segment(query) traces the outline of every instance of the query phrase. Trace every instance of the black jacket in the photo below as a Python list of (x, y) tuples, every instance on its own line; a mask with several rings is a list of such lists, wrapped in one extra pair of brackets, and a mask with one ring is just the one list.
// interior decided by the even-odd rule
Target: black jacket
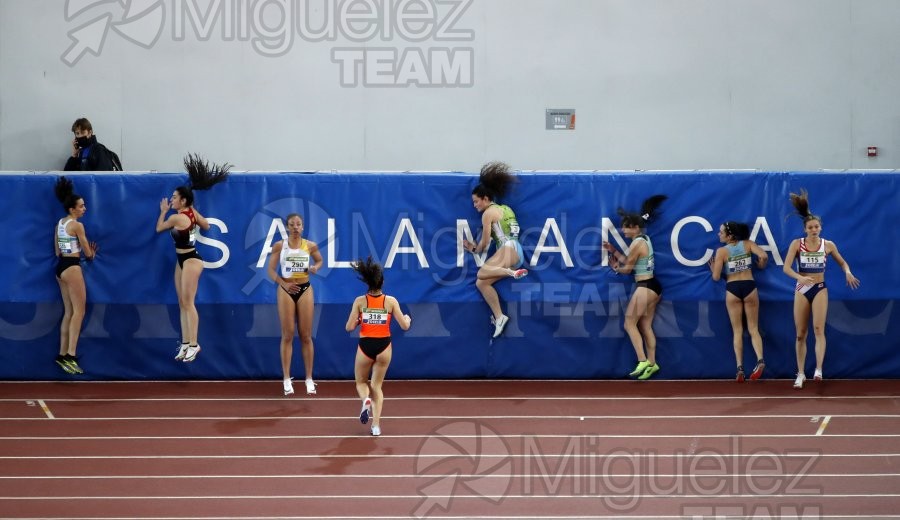
[(83, 168), (80, 152), (78, 157), (69, 157), (64, 168), (65, 171), (122, 171), (122, 166), (118, 156), (96, 140), (96, 136), (90, 136), (91, 143), (84, 166)]

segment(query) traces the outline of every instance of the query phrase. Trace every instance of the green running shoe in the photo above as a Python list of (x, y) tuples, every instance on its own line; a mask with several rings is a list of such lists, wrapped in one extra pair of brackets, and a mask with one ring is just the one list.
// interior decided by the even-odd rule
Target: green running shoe
[(629, 372), (629, 377), (636, 377), (642, 374), (649, 365), (649, 362), (646, 360), (639, 362), (634, 370), (630, 374)]
[(652, 365), (647, 365), (644, 371), (638, 378), (640, 380), (644, 380), (648, 379), (652, 376), (659, 371), (660, 367), (657, 363)]

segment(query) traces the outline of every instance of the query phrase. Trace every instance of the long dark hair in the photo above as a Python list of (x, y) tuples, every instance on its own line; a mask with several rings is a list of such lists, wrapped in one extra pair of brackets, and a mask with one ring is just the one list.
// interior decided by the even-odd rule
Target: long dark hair
[(801, 189), (799, 194), (794, 193), (790, 193), (790, 200), (795, 209), (797, 214), (803, 219), (804, 226), (809, 220), (818, 220), (821, 224), (821, 218), (810, 211), (809, 204), (808, 193), (805, 189)]
[(516, 178), (511, 172), (510, 166), (502, 162), (491, 162), (484, 165), (481, 169), (479, 177), (479, 184), (473, 189), (472, 194), (482, 198), (486, 197), (492, 201), (500, 198), (506, 194), (511, 184), (516, 182)]
[(62, 176), (56, 182), (54, 191), (57, 198), (62, 204), (64, 208), (67, 212), (76, 206), (78, 202), (82, 197), (74, 192), (74, 186), (72, 180)]
[(384, 280), (382, 267), (370, 256), (365, 260), (359, 259), (351, 263), (351, 267), (359, 274), (359, 279), (367, 285), (370, 292), (381, 290)]
[(629, 212), (620, 207), (616, 212), (620, 215), (623, 227), (628, 227), (637, 226), (643, 229), (654, 217), (658, 208), (668, 197), (665, 195), (658, 194), (650, 197), (643, 201), (641, 208), (639, 213)]
[(750, 234), (750, 229), (748, 225), (744, 223), (732, 221), (723, 222), (724, 231), (727, 235), (732, 237), (737, 241), (749, 240)]
[(227, 179), (230, 169), (233, 165), (227, 163), (220, 165), (214, 163), (211, 165), (198, 154), (188, 154), (184, 159), (184, 165), (189, 177), (189, 183), (178, 187), (174, 190), (186, 201), (186, 206), (192, 206), (194, 201), (193, 190), (207, 190), (216, 184), (223, 182)]

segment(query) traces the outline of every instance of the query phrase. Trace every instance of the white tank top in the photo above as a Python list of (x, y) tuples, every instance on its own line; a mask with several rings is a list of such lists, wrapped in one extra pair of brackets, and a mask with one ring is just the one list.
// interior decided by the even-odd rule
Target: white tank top
[(306, 240), (302, 238), (300, 248), (294, 249), (289, 248), (287, 239), (283, 243), (280, 257), (281, 277), (288, 279), (296, 279), (304, 281), (309, 279), (310, 256)]
[(59, 220), (57, 225), (56, 238), (59, 249), (62, 254), (68, 254), (81, 253), (82, 250), (78, 238), (67, 233), (66, 228), (67, 224), (73, 220), (72, 218), (65, 218)]
[(827, 257), (825, 247), (826, 241), (820, 237), (820, 246), (814, 251), (809, 250), (806, 244), (805, 237), (800, 240), (798, 255), (798, 268), (797, 272), (801, 274), (814, 273), (823, 273), (825, 269)]

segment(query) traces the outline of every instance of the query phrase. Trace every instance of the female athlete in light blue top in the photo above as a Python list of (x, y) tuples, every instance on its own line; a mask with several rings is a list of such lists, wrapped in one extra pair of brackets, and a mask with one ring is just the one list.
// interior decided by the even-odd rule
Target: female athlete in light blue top
[(649, 237), (643, 231), (662, 202), (668, 198), (664, 195), (656, 195), (644, 200), (640, 213), (630, 213), (621, 208), (617, 209), (621, 219), (623, 234), (632, 241), (627, 254), (618, 251), (615, 246), (606, 241), (602, 245), (610, 255), (609, 261), (611, 268), (618, 274), (634, 274), (636, 286), (628, 305), (624, 322), (624, 329), (628, 335), (637, 356), (638, 363), (628, 376), (644, 380), (654, 375), (660, 368), (656, 361), (656, 338), (652, 328), (656, 307), (662, 291), (662, 286), (653, 274), (655, 266), (653, 247)]
[[(825, 328), (828, 300), (828, 293), (824, 280), (824, 272), (827, 255), (831, 255), (845, 273), (847, 285), (854, 289), (859, 287), (860, 281), (856, 278), (832, 241), (827, 241), (820, 236), (822, 227), (820, 218), (810, 212), (807, 191), (802, 189), (800, 194), (790, 194), (792, 204), (803, 219), (806, 237), (792, 240), (785, 258), (783, 272), (797, 281), (794, 299), (794, 318), (796, 330), (796, 346), (797, 376), (794, 383), (794, 388), (802, 388), (806, 379), (804, 367), (807, 349), (806, 343), (810, 311), (812, 311), (815, 340), (816, 366), (813, 379), (818, 381), (822, 379), (822, 371), (826, 347)], [(795, 257), (798, 261), (797, 272), (792, 268)]]
[(464, 249), (476, 255), (488, 249), (492, 238), (495, 244), (495, 253), (482, 265), (477, 274), (476, 286), (491, 309), (494, 328), (492, 337), (496, 338), (502, 333), (509, 319), (507, 315), (503, 314), (498, 295), (493, 286), (498, 280), (510, 277), (520, 279), (528, 274), (527, 270), (521, 268), (524, 261), (524, 255), (518, 239), (520, 229), (514, 211), (506, 205), (500, 205), (494, 202), (506, 193), (510, 184), (515, 180), (508, 165), (500, 162), (492, 162), (483, 166), (480, 173), (480, 182), (472, 192), (472, 203), (476, 210), (482, 213), (482, 234), (477, 244), (464, 240), (462, 244)]
[(765, 268), (769, 257), (759, 246), (749, 239), (750, 233), (749, 227), (743, 223), (729, 221), (720, 226), (718, 237), (725, 246), (718, 248), (714, 256), (709, 263), (713, 280), (717, 281), (721, 278), (722, 268), (726, 267), (726, 305), (733, 331), (733, 347), (737, 364), (736, 381), (743, 382), (745, 378), (743, 368), (743, 317), (746, 316), (747, 327), (758, 362), (750, 375), (751, 381), (760, 378), (765, 367), (762, 341), (758, 326), (759, 302), (758, 292), (751, 272), (752, 262), (752, 254), (757, 256), (757, 266), (761, 269)]

